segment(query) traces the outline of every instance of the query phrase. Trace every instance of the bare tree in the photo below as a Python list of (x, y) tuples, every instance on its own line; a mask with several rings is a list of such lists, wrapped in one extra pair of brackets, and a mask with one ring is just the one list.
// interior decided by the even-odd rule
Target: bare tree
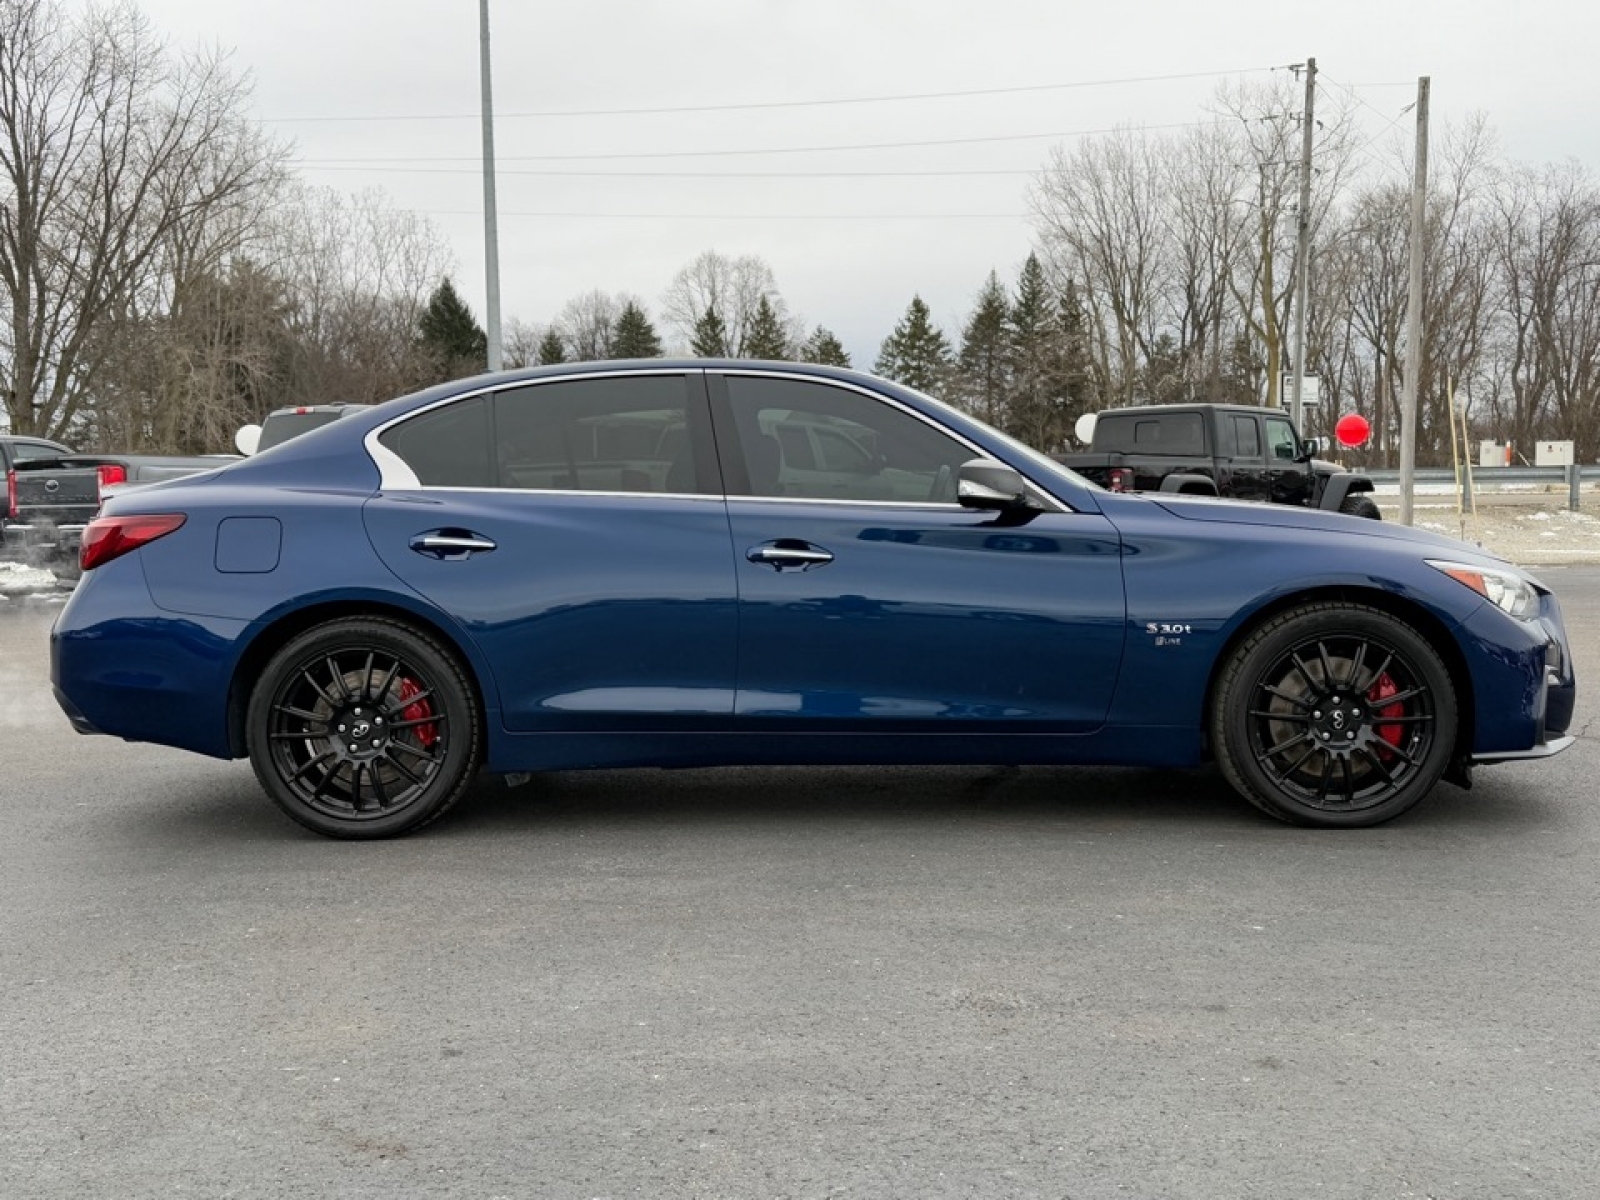
[(1057, 147), (1047, 168), (1031, 189), (1030, 201), (1045, 249), (1058, 276), (1083, 280), (1085, 302), (1099, 334), (1103, 376), (1112, 381), (1124, 404), (1134, 401), (1140, 365), (1155, 336), (1157, 298), (1163, 289), (1170, 251), (1156, 142), (1142, 132), (1125, 131), (1100, 141), (1085, 140), (1069, 152)]
[(1230, 389), (1226, 347), (1240, 331), (1232, 287), (1251, 248), (1250, 175), (1240, 162), (1235, 138), (1228, 127), (1216, 122), (1192, 130), (1161, 156), (1163, 188), (1170, 207), (1170, 285), (1163, 302), (1169, 309), (1162, 323), (1174, 331), (1175, 347), (1190, 396), (1218, 402), (1244, 399)]
[(800, 345), (807, 335), (803, 320), (791, 314), (778, 291), (773, 271), (766, 261), (756, 256), (729, 257), (708, 249), (677, 273), (663, 296), (663, 318), (685, 346), (693, 340), (696, 327), (713, 307), (726, 328), (728, 346), (734, 357), (744, 356), (761, 303), (764, 297), (788, 335), (789, 344)]
[(378, 192), (363, 192), (351, 198), (331, 189), (302, 188), (288, 197), (275, 214), (268, 266), (283, 278), (289, 302), (289, 325), (294, 341), (294, 361), (289, 384), (296, 403), (379, 401), (435, 381), (430, 366), (418, 347), (418, 322), (434, 286), (452, 270), (452, 256), (441, 234), (427, 218), (395, 208)]
[[(4, 327), (0, 383), (12, 428), (61, 436), (83, 417), (128, 324), (159, 289), (166, 257), (185, 245), (217, 254), (229, 223), (223, 214), (275, 180), (283, 155), (243, 118), (245, 89), (218, 55), (174, 55), (133, 8), (122, 6), (69, 18), (54, 0), (0, 0), (0, 189), (0, 316)], [(209, 225), (211, 233), (186, 239), (185, 234)]]
[(532, 323), (515, 318), (505, 321), (502, 338), (503, 342), (503, 365), (509, 369), (533, 366), (539, 364), (539, 350), (542, 343), (551, 330), (551, 326)]
[(616, 323), (626, 305), (634, 298), (626, 294), (611, 295), (597, 289), (575, 296), (565, 304), (553, 325), (561, 336), (571, 359), (575, 361), (595, 361), (612, 357), (611, 350)]
[(1497, 189), (1495, 247), (1503, 283), (1499, 353), (1504, 362), (1504, 392), (1495, 406), (1496, 429), (1512, 441), (1525, 447), (1541, 437), (1563, 436), (1574, 440), (1581, 460), (1591, 461), (1600, 449), (1600, 185), (1576, 164), (1537, 169), (1516, 166), (1504, 171)]

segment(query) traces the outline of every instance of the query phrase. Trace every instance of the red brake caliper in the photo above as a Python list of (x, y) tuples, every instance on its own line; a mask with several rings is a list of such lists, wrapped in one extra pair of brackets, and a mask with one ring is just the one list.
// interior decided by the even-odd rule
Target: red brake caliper
[[(401, 711), (401, 718), (406, 721), (422, 720), (433, 715), (432, 708), (426, 698), (407, 705)], [(436, 725), (430, 722), (411, 727), (423, 748), (431, 749), (437, 741), (438, 734)], [(414, 681), (409, 678), (402, 678), (399, 682), (399, 699), (403, 703), (420, 694), (423, 689)]]
[[(1374, 708), (1375, 715), (1379, 718), (1398, 718), (1404, 714), (1404, 702), (1378, 707), (1387, 698), (1401, 691), (1386, 671), (1378, 677), (1366, 693), (1366, 699)], [(1375, 728), (1379, 738), (1396, 748), (1400, 746), (1404, 730), (1401, 724), (1380, 725)], [(1386, 759), (1393, 756), (1384, 753)]]

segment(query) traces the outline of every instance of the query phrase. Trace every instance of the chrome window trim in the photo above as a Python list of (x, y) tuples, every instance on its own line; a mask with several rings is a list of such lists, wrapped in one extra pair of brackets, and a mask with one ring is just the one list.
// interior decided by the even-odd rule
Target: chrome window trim
[[(364, 435), (363, 446), (379, 472), (381, 492), (440, 491), (479, 493), (579, 496), (642, 497), (712, 500), (735, 500), (785, 504), (818, 504), (919, 509), (936, 511), (963, 510), (959, 503), (847, 500), (821, 498), (734, 496), (728, 494), (590, 491), (579, 489), (538, 489), (424, 485), (405, 461), (378, 440), (390, 428), (448, 405), (503, 391), (578, 380), (670, 376), (687, 378), (692, 374), (768, 378), (809, 383), (852, 391), (911, 416), (972, 451), (975, 457), (992, 457), (973, 441), (891, 396), (847, 380), (772, 369), (662, 367), (562, 374), (541, 379), (493, 382), (439, 399), (386, 421)], [(1077, 512), (1019, 470), (1032, 498), (1046, 511)]]
[(722, 503), (728, 498), (720, 494), (660, 492), (636, 492), (604, 490), (516, 488), (457, 485), (419, 485), (417, 490), (433, 493), (446, 492), (502, 496), (511, 495), (527, 495), (590, 498), (596, 497), (637, 499), (644, 498), (690, 500)]

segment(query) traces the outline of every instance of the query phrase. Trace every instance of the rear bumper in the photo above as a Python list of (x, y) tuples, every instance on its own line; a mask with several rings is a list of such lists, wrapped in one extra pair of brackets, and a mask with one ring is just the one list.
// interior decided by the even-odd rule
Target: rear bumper
[(87, 735), (97, 735), (102, 733), (67, 697), (58, 685), (53, 685), (52, 690), (56, 701), (76, 732)]
[(8, 548), (45, 551), (53, 550), (65, 555), (75, 555), (79, 548), (86, 525), (81, 523), (72, 523), (59, 525), (37, 522), (9, 522), (4, 527), (4, 545)]
[(51, 674), (56, 700), (75, 730), (173, 746), (222, 758), (233, 757), (228, 734), (228, 688), (245, 622), (170, 614), (155, 607), (145, 583), (138, 551), (108, 563), (85, 576), (56, 619), (51, 636)]

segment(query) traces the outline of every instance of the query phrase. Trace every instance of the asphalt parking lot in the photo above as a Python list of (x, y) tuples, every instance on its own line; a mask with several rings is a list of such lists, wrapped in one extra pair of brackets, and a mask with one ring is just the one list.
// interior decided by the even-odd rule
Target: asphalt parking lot
[(1565, 602), (1580, 672), (1579, 744), (1555, 761), (1482, 770), (1470, 793), (1449, 786), (1393, 825), (1349, 835), (1295, 831), (1260, 818), (1211, 774), (1094, 770), (750, 770), (565, 774), (513, 790), (485, 781), (447, 822), (414, 839), (361, 846), (322, 841), (276, 815), (247, 767), (73, 734), (49, 698), (44, 661), (48, 604), (0, 609), (0, 1013), (0, 1194), (19, 1197), (1276, 1197), (1593, 1197), (1600, 1188), (1599, 759), (1589, 681), (1600, 678), (1600, 567), (1542, 569)]

